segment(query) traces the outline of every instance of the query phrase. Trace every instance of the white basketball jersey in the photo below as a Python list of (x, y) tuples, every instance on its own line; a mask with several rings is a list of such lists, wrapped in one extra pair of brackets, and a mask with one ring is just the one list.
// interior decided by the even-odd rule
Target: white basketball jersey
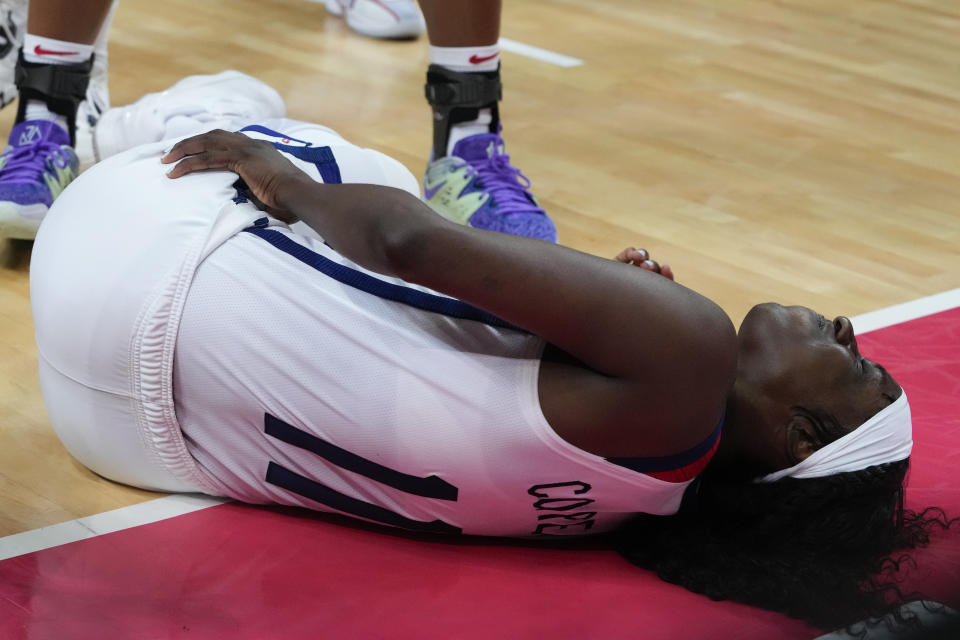
[(543, 341), (484, 312), (432, 291), (364, 270), (320, 242), (282, 227), (258, 227), (239, 234), (212, 253), (198, 269), (185, 305), (175, 353), (174, 392), (177, 414), (193, 458), (223, 494), (247, 502), (292, 505), (345, 514), (412, 530), (506, 536), (544, 536), (592, 533), (609, 530), (636, 512), (674, 514), (688, 482), (664, 482), (583, 451), (562, 440), (546, 422), (539, 405), (537, 383)]
[[(170, 181), (160, 160), (165, 142), (122, 153), (94, 167), (61, 196), (41, 230), (31, 277), (45, 398), (53, 424), (70, 451), (97, 473), (134, 485), (171, 491), (198, 490), (251, 502), (297, 505), (415, 530), (510, 536), (583, 534), (609, 530), (634, 513), (675, 513), (688, 482), (666, 482), (580, 450), (559, 438), (542, 416), (536, 388), (543, 342), (479, 310), (432, 291), (362, 270), (317, 239), (270, 220), (248, 202), (235, 174), (213, 171)], [(279, 122), (247, 129), (247, 135), (267, 139), (316, 180), (382, 183), (415, 191), (417, 182), (396, 160), (351, 145), (331, 131), (302, 123)]]

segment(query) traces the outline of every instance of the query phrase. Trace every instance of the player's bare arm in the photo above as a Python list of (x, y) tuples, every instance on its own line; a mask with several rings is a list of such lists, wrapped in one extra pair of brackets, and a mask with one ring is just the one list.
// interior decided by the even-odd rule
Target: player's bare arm
[[(729, 318), (715, 303), (651, 270), (601, 258), (545, 242), (474, 229), (446, 221), (413, 196), (393, 188), (361, 184), (325, 185), (312, 181), (265, 142), (218, 130), (178, 142), (162, 161), (179, 162), (169, 174), (172, 179), (197, 171), (225, 169), (238, 173), (266, 209), (283, 220), (301, 219), (324, 237), (337, 251), (366, 268), (440, 291), (491, 312), (538, 335), (582, 362), (589, 372), (568, 373), (563, 390), (571, 396), (572, 421), (604, 436), (592, 443), (591, 448), (615, 448), (618, 455), (660, 455), (674, 453), (702, 441), (719, 419), (733, 378), (736, 361), (736, 336)], [(589, 413), (577, 416), (578, 396), (589, 397)], [(564, 415), (548, 416), (561, 433)], [(643, 417), (634, 412), (639, 397), (646, 405)]]

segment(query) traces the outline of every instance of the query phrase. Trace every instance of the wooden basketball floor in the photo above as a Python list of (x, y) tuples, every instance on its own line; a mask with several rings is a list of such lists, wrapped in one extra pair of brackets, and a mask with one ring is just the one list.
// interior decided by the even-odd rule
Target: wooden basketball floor
[[(738, 323), (752, 304), (768, 300), (812, 306), (826, 315), (858, 315), (960, 287), (960, 5), (926, 0), (746, 0), (722, 3), (705, 0), (505, 0), (502, 36), (577, 59), (583, 64), (568, 67), (509, 51), (502, 53), (504, 135), (514, 164), (532, 179), (535, 192), (558, 225), (561, 243), (609, 257), (627, 245), (642, 246), (673, 266), (679, 281), (715, 299)], [(356, 36), (318, 4), (300, 0), (121, 1), (110, 39), (110, 85), (113, 104), (125, 104), (192, 74), (238, 69), (266, 81), (285, 97), (290, 116), (331, 126), (355, 143), (385, 151), (421, 175), (430, 142), (430, 115), (421, 89), (427, 62), (426, 39), (388, 43)], [(107, 482), (84, 469), (64, 451), (48, 425), (37, 380), (28, 286), (30, 244), (0, 241), (0, 538), (143, 502), (158, 496)], [(10, 130), (15, 107), (0, 112), (0, 134)]]

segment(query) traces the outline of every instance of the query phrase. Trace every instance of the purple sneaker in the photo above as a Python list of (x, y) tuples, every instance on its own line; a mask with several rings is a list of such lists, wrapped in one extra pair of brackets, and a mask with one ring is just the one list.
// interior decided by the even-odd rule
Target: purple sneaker
[(55, 122), (44, 120), (34, 120), (17, 123), (11, 131), (8, 147), (0, 155), (0, 237), (31, 239), (35, 236), (40, 223), (53, 201), (78, 174), (79, 163), (76, 154), (69, 144), (69, 134)]
[(529, 190), (530, 180), (509, 163), (509, 157), (504, 151), (504, 142), (499, 135), (490, 133), (470, 136), (457, 142), (451, 155), (432, 161), (428, 166), (424, 181), (424, 196), (427, 203), (438, 213), (455, 222), (477, 228), (557, 242), (556, 227)]

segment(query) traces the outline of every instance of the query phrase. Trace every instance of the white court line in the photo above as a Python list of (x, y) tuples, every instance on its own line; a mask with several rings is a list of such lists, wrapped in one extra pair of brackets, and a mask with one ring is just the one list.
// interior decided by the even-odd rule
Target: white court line
[(960, 288), (956, 289), (856, 316), (850, 319), (856, 333), (865, 333), (950, 309), (960, 307)]
[[(0, 560), (53, 547), (182, 515), (228, 502), (230, 500), (191, 494), (170, 496), (55, 525), (0, 538)], [(960, 288), (857, 316), (850, 319), (858, 333), (876, 330), (949, 309), (960, 307)]]
[(500, 37), (499, 42), (501, 50), (508, 51), (547, 63), (566, 68), (584, 65), (583, 60), (558, 53), (545, 49)]
[(138, 526), (186, 514), (228, 502), (230, 500), (193, 494), (183, 494), (169, 496), (58, 524), (0, 538), (0, 561), (9, 558)]

